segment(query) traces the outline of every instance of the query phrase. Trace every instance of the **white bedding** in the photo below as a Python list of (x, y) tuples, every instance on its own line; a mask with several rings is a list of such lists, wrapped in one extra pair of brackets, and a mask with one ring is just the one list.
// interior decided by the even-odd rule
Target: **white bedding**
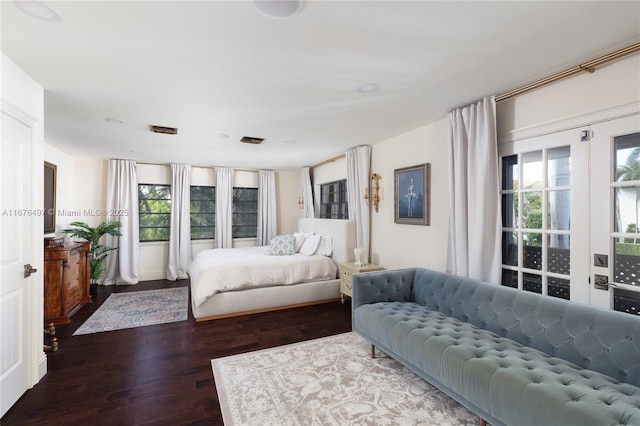
[(286, 256), (267, 256), (267, 246), (252, 247), (225, 249), (212, 249), (203, 251), (198, 254), (189, 267), (189, 274), (191, 279), (192, 299), (196, 306), (200, 306), (206, 299), (219, 292), (239, 290), (250, 288), (278, 285), (289, 285), (304, 282), (318, 281), (335, 279), (337, 275), (337, 266), (331, 258), (319, 255), (308, 256), (301, 254), (297, 254)]

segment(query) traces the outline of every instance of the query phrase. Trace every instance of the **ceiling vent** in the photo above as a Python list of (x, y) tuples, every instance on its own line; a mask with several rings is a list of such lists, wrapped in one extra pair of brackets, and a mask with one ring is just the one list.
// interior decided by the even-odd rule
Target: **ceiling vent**
[(251, 144), (261, 144), (264, 140), (264, 138), (260, 138), (244, 136), (243, 138), (242, 136), (241, 142)]
[(167, 127), (160, 126), (150, 125), (150, 131), (155, 133), (166, 134), (170, 134), (174, 135), (178, 133), (178, 129), (177, 128)]

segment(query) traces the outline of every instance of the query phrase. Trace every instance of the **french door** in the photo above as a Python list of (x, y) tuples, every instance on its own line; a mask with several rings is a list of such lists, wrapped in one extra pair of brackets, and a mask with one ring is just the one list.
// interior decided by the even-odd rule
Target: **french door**
[(503, 233), (502, 238), (502, 284), (524, 290), (592, 305), (634, 313), (634, 307), (640, 306), (640, 226), (640, 117), (635, 115), (589, 126), (508, 143), (500, 146), (502, 184), (501, 188)]

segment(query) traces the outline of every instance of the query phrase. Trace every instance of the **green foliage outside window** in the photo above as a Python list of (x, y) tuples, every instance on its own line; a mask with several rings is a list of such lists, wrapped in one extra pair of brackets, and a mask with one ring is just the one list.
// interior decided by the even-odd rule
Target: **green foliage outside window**
[(171, 193), (171, 185), (139, 184), (138, 188), (139, 212), (139, 238), (140, 242), (158, 241), (168, 241), (170, 233)]
[(258, 196), (258, 188), (251, 188), (233, 187), (233, 194), (232, 221), (232, 234), (233, 238), (253, 238), (257, 237)]

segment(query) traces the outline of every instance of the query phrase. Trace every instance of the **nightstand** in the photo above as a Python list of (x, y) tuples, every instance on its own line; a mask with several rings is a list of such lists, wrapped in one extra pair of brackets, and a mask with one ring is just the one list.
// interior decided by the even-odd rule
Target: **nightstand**
[(357, 266), (354, 262), (348, 262), (340, 264), (340, 282), (341, 300), (344, 304), (344, 296), (352, 297), (352, 275), (359, 273), (377, 271), (385, 269), (380, 266), (373, 264), (369, 264), (361, 266)]

